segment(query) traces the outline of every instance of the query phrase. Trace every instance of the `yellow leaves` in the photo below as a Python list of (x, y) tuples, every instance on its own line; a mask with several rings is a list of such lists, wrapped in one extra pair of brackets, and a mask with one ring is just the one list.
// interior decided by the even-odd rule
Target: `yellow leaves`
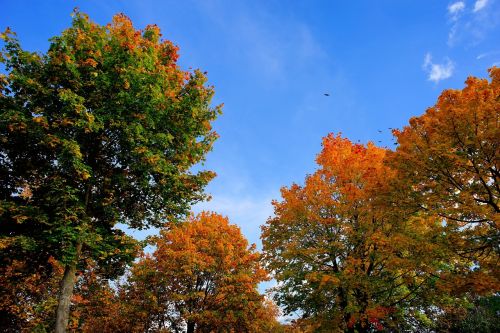
[(17, 121), (19, 122), (13, 122), (8, 124), (7, 128), (9, 132), (19, 132), (23, 133), (26, 132), (26, 128), (27, 128), (26, 124), (23, 122)]
[(7, 27), (4, 31), (0, 33), (0, 39), (4, 41), (7, 41), (9, 38), (9, 36), (13, 36), (17, 35), (9, 28), (11, 27)]
[(71, 154), (74, 159), (76, 159), (81, 160), (83, 156), (78, 143), (72, 140), (64, 140), (63, 142), (63, 146), (68, 153)]
[(140, 147), (136, 147), (134, 150), (135, 152), (139, 154), (143, 154), (148, 151), (147, 147), (143, 146), (138, 146)]
[(161, 158), (159, 155), (153, 154), (155, 155), (149, 155), (151, 156), (144, 157), (144, 161), (149, 164), (154, 165), (156, 165)]
[(23, 187), (21, 192), (19, 196), (24, 199), (27, 200), (32, 199), (30, 198), (34, 195), (33, 194), (29, 185), (27, 184), (26, 183)]
[(81, 171), (80, 170), (79, 175), (83, 180), (86, 180), (90, 178), (91, 176), (91, 175), (88, 171), (84, 170), (85, 171)]
[(334, 285), (338, 285), (340, 282), (340, 280), (336, 277), (329, 275), (324, 275), (321, 277), (320, 286), (321, 287), (325, 285), (330, 285), (330, 284)]
[(0, 238), (0, 251), (3, 251), (10, 247), (11, 245), (15, 243), (16, 239), (13, 237), (9, 238), (4, 237)]
[(45, 129), (48, 129), (49, 127), (46, 117), (40, 116), (38, 116), (33, 118), (33, 122), (40, 125), (41, 126)]
[(132, 115), (135, 119), (144, 120), (146, 117), (146, 115), (142, 113), (133, 113)]
[(16, 215), (15, 214), (12, 218), (17, 222), (15, 223), (19, 223), (20, 224), (29, 219), (29, 216), (24, 215), (20, 214)]
[(62, 126), (69, 127), (67, 126), (72, 126), (74, 123), (72, 119), (68, 118), (64, 118), (60, 120), (60, 125)]

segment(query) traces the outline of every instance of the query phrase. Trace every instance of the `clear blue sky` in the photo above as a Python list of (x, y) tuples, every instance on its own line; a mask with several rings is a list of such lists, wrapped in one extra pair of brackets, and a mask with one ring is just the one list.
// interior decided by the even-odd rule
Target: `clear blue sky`
[(214, 104), (225, 103), (224, 113), (214, 125), (220, 137), (207, 159), (206, 168), (216, 171), (218, 176), (207, 189), (214, 199), (195, 208), (214, 210), (229, 216), (232, 222), (238, 224), (250, 241), (259, 244), (259, 227), (272, 212), (271, 199), (279, 199), (279, 187), (303, 181), (305, 175), (315, 170), (314, 158), (320, 149), (321, 138), (330, 132), (340, 132), (354, 141), (372, 141), (383, 146), (393, 147), (388, 127), (402, 127), (411, 116), (422, 114), (433, 103), (444, 88), (461, 88), (468, 75), (487, 77), (486, 69), (496, 63), (500, 67), (500, 1), (491, 0), (443, 1), (434, 0), (296, 1), (238, 1), (234, 0), (164, 1), (143, 0), (33, 1), (1, 0), (0, 29), (10, 26), (17, 33), (24, 47), (30, 50), (47, 51), (49, 37), (59, 34), (70, 22), (72, 9), (77, 6), (100, 24), (108, 23), (114, 13), (123, 12), (131, 18), (138, 29), (155, 22), (162, 30), (164, 37), (171, 40), (181, 48), (181, 66), (205, 69), (216, 90)]

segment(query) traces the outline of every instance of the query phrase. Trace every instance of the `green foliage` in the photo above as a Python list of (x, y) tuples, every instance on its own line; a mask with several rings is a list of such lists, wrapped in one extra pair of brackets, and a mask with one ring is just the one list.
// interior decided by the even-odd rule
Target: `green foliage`
[(135, 29), (125, 15), (117, 15), (109, 25), (101, 26), (91, 21), (86, 15), (76, 12), (71, 27), (52, 39), (47, 54), (38, 54), (23, 50), (14, 34), (9, 31), (2, 33), (3, 46), (0, 56), (0, 62), (8, 73), (0, 77), (0, 239), (2, 266), (7, 266), (15, 257), (24, 258), (34, 252), (44, 263), (50, 255), (68, 265), (78, 261), (80, 244), (82, 258), (93, 258), (113, 276), (122, 272), (123, 263), (133, 261), (137, 244), (116, 227), (119, 222), (134, 228), (160, 226), (166, 218), (173, 220), (184, 215), (192, 204), (204, 198), (203, 188), (214, 175), (211, 171), (190, 172), (191, 167), (203, 160), (218, 135), (211, 129), (211, 123), (220, 113), (220, 107), (211, 108), (210, 101), (214, 92), (203, 72), (183, 72), (177, 64), (177, 47), (163, 39), (157, 26), (148, 26), (142, 31)]
[(481, 332), (488, 333), (492, 333), (500, 331), (500, 319), (499, 315), (500, 311), (500, 296), (492, 296), (488, 297), (482, 297), (476, 300), (467, 310), (465, 314), (462, 318), (453, 318), (458, 320), (451, 321), (451, 326), (449, 329), (454, 332), (469, 333)]
[(213, 177), (213, 173), (204, 171), (192, 175), (188, 168), (202, 160), (217, 137), (209, 125), (221, 111), (209, 106), (214, 89), (206, 86), (206, 77), (199, 71), (187, 74), (176, 65), (177, 49), (170, 41), (161, 41), (157, 26), (149, 26), (143, 31), (135, 30), (127, 17), (118, 14), (110, 25), (100, 26), (90, 21), (87, 16), (76, 12), (72, 26), (57, 37), (52, 38), (49, 52), (44, 55), (24, 51), (13, 34), (7, 32), (2, 35), (4, 46), (1, 59), (9, 74), (2, 78), (0, 97), (0, 165), (2, 236), (30, 235), (57, 248), (58, 258), (70, 262), (74, 256), (74, 244), (79, 240), (98, 252), (105, 234), (118, 232), (112, 228), (119, 222), (138, 228), (161, 225), (162, 218), (183, 215), (192, 203), (203, 198), (202, 187)]

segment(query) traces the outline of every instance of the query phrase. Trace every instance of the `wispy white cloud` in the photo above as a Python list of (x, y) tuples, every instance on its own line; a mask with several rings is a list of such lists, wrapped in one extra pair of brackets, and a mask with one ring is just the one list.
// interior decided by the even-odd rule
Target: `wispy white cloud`
[(500, 50), (496, 50), (498, 51), (491, 51), (480, 54), (475, 58), (478, 60), (489, 57), (491, 56), (500, 54)]
[(473, 13), (474, 11), (474, 13), (479, 11), (483, 9), (488, 3), (488, 0), (477, 0), (474, 5)]
[(488, 53), (481, 53), (483, 54), (479, 54), (476, 58), (478, 60), (479, 60), (488, 56)]
[(457, 20), (462, 12), (464, 11), (465, 7), (466, 7), (465, 2), (461, 1), (458, 1), (453, 3), (448, 6), (448, 13), (451, 17), (453, 20)]
[[(277, 199), (280, 197), (279, 186), (274, 186), (270, 184), (256, 186), (256, 176), (251, 169), (245, 165), (245, 161), (235, 156), (231, 158), (218, 163), (206, 165), (208, 168), (216, 171), (218, 175), (208, 186), (206, 190), (211, 196), (211, 200), (198, 203), (193, 207), (193, 211), (197, 213), (203, 210), (212, 211), (216, 212), (228, 217), (232, 224), (236, 224), (240, 227), (243, 234), (251, 243), (256, 243), (260, 248), (260, 228), (275, 211), (271, 203), (273, 199)], [(241, 147), (237, 142), (231, 148), (225, 147), (226, 153), (233, 153)]]
[(452, 47), (453, 46), (456, 44), (458, 37), (457, 39), (458, 25), (456, 24), (454, 24), (451, 28), (448, 34), (448, 38), (447, 42), (448, 46)]
[(195, 211), (207, 210), (217, 212), (228, 217), (230, 222), (240, 226), (244, 235), (248, 238), (250, 242), (259, 244), (260, 226), (264, 224), (273, 213), (272, 199), (278, 197), (271, 195), (245, 195), (236, 196), (219, 193), (214, 195), (210, 201), (197, 204), (194, 208)]
[(451, 24), (448, 36), (447, 44), (451, 47), (455, 46), (459, 44), (464, 44), (468, 47), (475, 46), (481, 43), (492, 31), (500, 22), (500, 10), (493, 0), (475, 0), (468, 11), (465, 1), (455, 1), (447, 7), (447, 14), (450, 19), (449, 23)]
[(453, 75), (454, 69), (454, 63), (450, 59), (446, 58), (444, 63), (439, 64), (432, 61), (432, 55), (429, 53), (427, 53), (424, 58), (424, 62), (422, 67), (424, 71), (428, 72), (428, 80), (437, 83), (442, 80), (449, 78)]
[(258, 73), (274, 84), (276, 80), (287, 81), (290, 68), (297, 69), (325, 58), (327, 54), (323, 49), (320, 43), (316, 38), (313, 31), (306, 22), (290, 17), (277, 22), (273, 14), (263, 6), (246, 4), (239, 2), (231, 2), (229, 6), (225, 3), (217, 1), (201, 1), (199, 7), (204, 16), (210, 18), (214, 24), (218, 25), (231, 43), (232, 52), (237, 53), (248, 66), (255, 68)]

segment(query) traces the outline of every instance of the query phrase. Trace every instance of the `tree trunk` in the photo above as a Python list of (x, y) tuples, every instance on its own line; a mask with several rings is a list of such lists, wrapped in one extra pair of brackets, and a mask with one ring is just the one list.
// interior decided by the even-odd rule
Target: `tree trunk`
[(192, 321), (188, 321), (187, 324), (187, 333), (194, 333), (195, 331), (195, 323)]
[(60, 286), (60, 292), (58, 301), (58, 305), (56, 313), (55, 333), (65, 333), (69, 318), (71, 299), (73, 295), (73, 291), (75, 282), (75, 277), (77, 265), (81, 250), (82, 244), (78, 243), (76, 246), (76, 257), (73, 263), (65, 266), (65, 270)]

